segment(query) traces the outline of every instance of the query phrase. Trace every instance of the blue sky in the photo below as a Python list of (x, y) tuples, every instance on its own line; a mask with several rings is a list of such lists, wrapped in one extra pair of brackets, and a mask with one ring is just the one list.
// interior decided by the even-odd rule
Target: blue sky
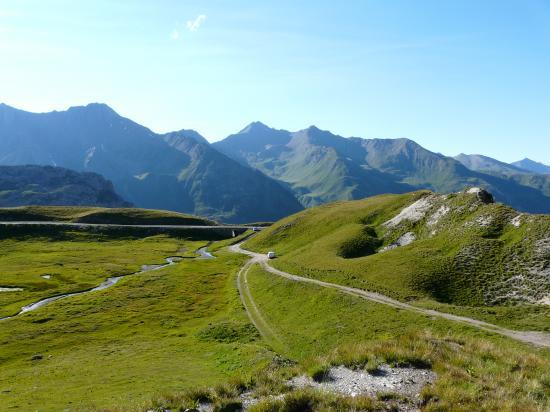
[(390, 138), (409, 137), (431, 150), (453, 156), (460, 152), (485, 154), (509, 162), (526, 156), (550, 164), (550, 0), (444, 0), (271, 1), (98, 0), (90, 1), (34, 0), (0, 0), (0, 101), (19, 108), (34, 111), (64, 110), (70, 106), (104, 101), (121, 114), (159, 132), (193, 127), (214, 142), (257, 120), (277, 128), (296, 130), (312, 125), (346, 136)]

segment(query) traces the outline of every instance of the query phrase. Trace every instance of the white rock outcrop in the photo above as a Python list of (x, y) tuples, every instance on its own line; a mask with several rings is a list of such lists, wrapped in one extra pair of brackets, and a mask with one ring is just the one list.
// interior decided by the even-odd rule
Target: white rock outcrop
[(414, 222), (418, 221), (424, 217), (428, 210), (432, 207), (433, 203), (433, 196), (427, 196), (420, 199), (408, 206), (401, 210), (399, 214), (384, 223), (384, 226), (389, 227), (394, 227), (398, 225), (405, 220), (409, 221)]
[(407, 232), (397, 239), (397, 241), (381, 249), (380, 252), (382, 252), (393, 249), (398, 247), (407, 245), (411, 243), (416, 240), (416, 235), (412, 232)]

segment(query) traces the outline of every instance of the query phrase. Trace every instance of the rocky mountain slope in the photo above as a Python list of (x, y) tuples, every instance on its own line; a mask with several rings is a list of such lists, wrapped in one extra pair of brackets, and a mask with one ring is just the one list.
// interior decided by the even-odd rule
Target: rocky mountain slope
[(236, 222), (274, 220), (299, 210), (301, 206), (289, 191), (276, 182), (259, 172), (243, 166), (212, 149), (197, 132), (185, 130), (160, 136), (130, 120), (120, 116), (104, 104), (91, 104), (84, 107), (73, 107), (66, 111), (46, 113), (31, 113), (0, 105), (0, 164), (7, 165), (32, 164), (61, 166), (80, 171), (91, 171), (99, 173), (112, 181), (118, 193), (139, 207), (171, 210), (196, 214), (228, 222)]
[(284, 219), (265, 230), (247, 243), (247, 247), (259, 251), (276, 250), (280, 257), (275, 263), (284, 270), (330, 281), (379, 292), (409, 301), (428, 298), (443, 303), (468, 306), (495, 306), (519, 303), (538, 305), (550, 305), (550, 216), (525, 214), (493, 201), (492, 195), (478, 187), (463, 192), (444, 195), (426, 191), (422, 191), (399, 195), (382, 195), (358, 201), (332, 203), (307, 210)]
[(455, 159), (428, 151), (413, 141), (406, 139), (377, 139), (345, 138), (313, 127), (294, 133), (282, 130), (275, 130), (257, 122), (251, 124), (240, 132), (214, 144), (215, 148), (236, 160), (257, 169), (287, 185), (304, 206), (312, 206), (335, 200), (349, 200), (382, 193), (401, 193), (421, 188), (447, 193), (461, 190), (472, 185), (485, 187), (493, 193), (496, 199), (522, 210), (538, 213), (550, 213), (550, 193), (545, 190), (545, 179), (541, 177), (523, 176), (513, 178), (471, 170)]
[(115, 191), (112, 183), (98, 174), (88, 172), (80, 173), (60, 167), (29, 165), (25, 166), (0, 166), (0, 207), (9, 207), (25, 205), (66, 205), (71, 206), (78, 205), (116, 207), (126, 207), (132, 205), (120, 197)]

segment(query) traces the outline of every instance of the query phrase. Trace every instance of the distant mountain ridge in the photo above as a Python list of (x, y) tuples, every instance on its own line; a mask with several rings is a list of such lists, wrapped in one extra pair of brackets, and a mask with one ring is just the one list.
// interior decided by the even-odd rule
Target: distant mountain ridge
[(0, 166), (0, 207), (10, 207), (26, 205), (56, 205), (79, 206), (128, 207), (132, 205), (122, 199), (115, 191), (112, 183), (96, 173), (85, 172), (79, 173), (65, 168), (48, 166), (27, 165), (25, 166)]
[(487, 156), (474, 154), (475, 155), (469, 155), (462, 153), (454, 157), (454, 158), (468, 168), (475, 171), (493, 172), (506, 175), (529, 172), (528, 171), (512, 164), (505, 163)]
[(469, 186), (481, 186), (493, 193), (498, 200), (521, 210), (537, 213), (550, 213), (550, 191), (546, 190), (545, 177), (529, 175), (512, 177), (472, 170), (453, 158), (431, 152), (409, 139), (366, 139), (355, 137), (346, 138), (312, 127), (296, 132), (274, 129), (255, 121), (240, 132), (213, 144), (215, 148), (236, 160), (257, 169), (288, 186), (304, 206), (308, 207), (336, 200), (350, 200), (383, 193), (401, 193), (424, 188), (444, 193), (457, 192)]
[(521, 185), (533, 188), (539, 191), (547, 197), (550, 197), (550, 174), (546, 174), (536, 173), (519, 167), (513, 164), (508, 164), (486, 156), (478, 155), (470, 155), (460, 154), (454, 158), (459, 161), (467, 167), (472, 170), (499, 177), (515, 182)]
[(218, 220), (230, 222), (263, 221), (276, 219), (298, 211), (302, 208), (290, 192), (276, 182), (259, 172), (243, 166), (216, 151), (197, 132), (186, 130), (160, 135), (130, 120), (120, 116), (105, 104), (91, 104), (87, 106), (72, 107), (66, 111), (45, 113), (31, 113), (15, 109), (5, 105), (0, 106), (0, 164), (7, 165), (35, 164), (42, 165), (58, 165), (78, 171), (91, 171), (99, 173), (112, 181), (118, 193), (139, 207), (171, 210), (205, 216)]
[(539, 162), (536, 162), (527, 158), (512, 163), (512, 165), (524, 170), (531, 172), (545, 174), (550, 174), (550, 166), (544, 164)]
[(164, 134), (158, 134), (118, 114), (105, 104), (90, 104), (52, 113), (31, 113), (0, 105), (0, 164), (9, 165), (32, 164), (61, 166), (80, 171), (94, 171), (112, 180), (117, 192), (139, 207), (171, 210), (199, 215), (226, 222), (237, 222), (275, 220), (308, 207), (332, 201), (358, 199), (382, 193), (403, 193), (419, 189), (428, 189), (443, 193), (457, 192), (469, 186), (481, 186), (494, 194), (496, 200), (530, 213), (550, 213), (550, 179), (547, 175), (534, 173), (481, 155), (460, 155), (456, 159), (432, 152), (408, 139), (365, 139), (357, 137), (346, 138), (313, 126), (296, 132), (274, 129), (260, 122), (254, 122), (223, 140), (210, 145), (197, 131), (184, 129)]

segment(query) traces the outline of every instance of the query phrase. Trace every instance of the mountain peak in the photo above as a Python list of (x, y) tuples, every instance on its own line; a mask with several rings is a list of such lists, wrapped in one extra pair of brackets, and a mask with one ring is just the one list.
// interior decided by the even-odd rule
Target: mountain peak
[(239, 133), (251, 133), (274, 130), (260, 121), (254, 121), (241, 130)]
[(179, 138), (190, 139), (198, 143), (207, 145), (211, 144), (203, 136), (194, 130), (190, 129), (182, 129), (177, 131), (167, 133), (163, 135), (164, 139), (166, 140), (168, 139), (174, 141)]
[(311, 131), (320, 131), (320, 130), (317, 126), (313, 125), (309, 126), (306, 130)]
[(73, 106), (68, 109), (68, 111), (84, 111), (90, 113), (104, 114), (113, 115), (118, 115), (111, 107), (104, 103), (90, 103), (84, 106)]
[(546, 174), (550, 174), (550, 166), (544, 164), (540, 162), (535, 161), (526, 157), (519, 161), (513, 162), (512, 165), (529, 172), (536, 173)]

